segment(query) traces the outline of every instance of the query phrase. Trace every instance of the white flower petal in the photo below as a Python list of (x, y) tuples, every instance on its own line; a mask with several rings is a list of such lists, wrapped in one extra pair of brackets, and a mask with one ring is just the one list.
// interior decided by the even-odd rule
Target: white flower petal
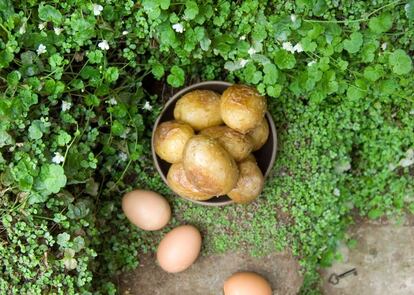
[(93, 4), (93, 12), (95, 16), (96, 16), (100, 15), (103, 10), (103, 6), (102, 6), (98, 4)]
[(52, 162), (56, 164), (60, 164), (60, 163), (64, 162), (65, 158), (58, 152), (53, 153), (55, 154), (53, 158), (52, 157)]
[(293, 48), (294, 51), (299, 52), (303, 52), (303, 48), (301, 44), (299, 43), (297, 43)]
[(61, 108), (62, 112), (64, 112), (70, 109), (72, 105), (72, 103), (70, 102), (62, 101), (62, 105)]
[(283, 42), (282, 44), (282, 48), (289, 52), (294, 53), (295, 51), (291, 43), (292, 42)]
[(292, 14), (291, 15), (290, 17), (292, 22), (295, 22), (297, 18), (296, 15)]
[(122, 32), (122, 35), (127, 35), (129, 32), (125, 30), (125, 31)]
[(39, 29), (42, 30), (46, 27), (47, 23), (48, 22), (42, 22), (44, 23), (40, 23), (38, 26)]
[(127, 154), (123, 152), (120, 152), (119, 155), (120, 160), (122, 161), (126, 161), (128, 158)]
[(144, 111), (145, 110), (151, 111), (153, 107), (152, 107), (148, 101), (146, 101), (143, 107)]
[(255, 54), (256, 52), (257, 51), (253, 48), (251, 48), (248, 50), (248, 54), (251, 55)]
[(248, 60), (244, 59), (241, 59), (239, 62), (240, 66), (243, 67), (248, 63)]
[(98, 47), (103, 50), (109, 50), (109, 45), (107, 40), (104, 40), (98, 43)]
[(63, 28), (54, 28), (54, 31), (56, 35), (60, 35), (63, 30)]
[(39, 44), (39, 45), (36, 51), (37, 51), (37, 54), (40, 55), (47, 52), (46, 46), (42, 44)]
[(181, 23), (177, 23), (173, 25), (172, 26), (172, 27), (175, 31), (179, 33), (183, 33), (184, 31), (184, 27)]

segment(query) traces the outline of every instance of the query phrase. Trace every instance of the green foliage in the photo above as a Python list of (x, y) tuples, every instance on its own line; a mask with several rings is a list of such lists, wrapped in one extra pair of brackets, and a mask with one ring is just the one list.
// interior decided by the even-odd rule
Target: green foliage
[[(256, 256), (288, 248), (300, 259), (305, 276), (302, 294), (318, 294), (318, 267), (329, 265), (336, 256), (335, 250), (355, 212), (372, 219), (400, 217), (414, 210), (413, 163), (414, 131), (412, 66), (414, 5), (413, 1), (296, 1), (180, 1), (108, 1), (97, 3), (84, 1), (48, 2), (0, 0), (0, 252), (1, 260), (0, 293), (69, 294), (114, 293), (113, 276), (138, 265), (140, 254), (153, 251), (162, 235), (177, 224), (190, 223), (197, 225), (204, 234), (204, 252), (222, 252), (234, 249), (248, 251)], [(222, 80), (251, 84), (268, 97), (269, 108), (278, 129), (278, 158), (263, 194), (253, 205), (220, 208), (203, 208), (174, 197), (155, 172), (150, 155), (151, 131), (155, 120), (168, 96), (168, 86), (179, 87), (201, 80)], [(131, 225), (122, 213), (120, 203), (122, 193), (136, 187), (155, 190), (165, 195), (173, 206), (174, 218), (168, 228), (160, 232), (144, 232)]]

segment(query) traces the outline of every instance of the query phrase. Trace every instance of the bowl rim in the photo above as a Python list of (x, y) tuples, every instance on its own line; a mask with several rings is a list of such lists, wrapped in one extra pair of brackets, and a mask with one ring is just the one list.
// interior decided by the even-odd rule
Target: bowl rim
[[(208, 86), (220, 86), (229, 87), (234, 84), (229, 82), (216, 80), (212, 80), (210, 81), (205, 81), (196, 83), (189, 86), (185, 87), (168, 99), (160, 113), (157, 118), (155, 122), (152, 130), (151, 145), (151, 151), (154, 164), (158, 173), (161, 177), (165, 184), (169, 187), (167, 179), (160, 167), (156, 153), (155, 154), (154, 139), (155, 131), (159, 124), (164, 114), (171, 104), (175, 103), (179, 98), (188, 92)], [(264, 175), (264, 180), (268, 177), (273, 167), (276, 157), (278, 144), (277, 135), (277, 131), (272, 117), (269, 111), (266, 111), (265, 116), (268, 120), (269, 127), (271, 136), (274, 137), (274, 147), (272, 151), (270, 160), (269, 165)], [(236, 203), (230, 199), (226, 201), (216, 202), (200, 201), (181, 196), (173, 192), (173, 193), (181, 198), (192, 202), (198, 204), (205, 206), (209, 206), (216, 207), (228, 205)]]

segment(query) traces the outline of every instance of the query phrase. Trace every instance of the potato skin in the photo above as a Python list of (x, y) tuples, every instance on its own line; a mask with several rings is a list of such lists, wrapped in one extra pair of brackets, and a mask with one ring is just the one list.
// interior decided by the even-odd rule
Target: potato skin
[(203, 192), (199, 190), (190, 182), (186, 176), (182, 163), (176, 163), (171, 165), (167, 175), (167, 179), (169, 186), (175, 193), (179, 195), (190, 199), (202, 201), (207, 200), (213, 197), (213, 196)]
[(162, 122), (157, 128), (154, 134), (154, 144), (155, 150), (158, 156), (164, 160), (170, 163), (176, 163), (181, 161), (185, 145), (190, 138), (194, 135), (194, 130), (187, 124), (183, 122), (172, 120), (173, 121)]
[(177, 102), (174, 109), (174, 118), (186, 122), (197, 131), (209, 127), (224, 124), (220, 114), (220, 102), (221, 100), (220, 95), (213, 91), (207, 90), (195, 90), (188, 93), (181, 97)]
[(269, 126), (267, 121), (264, 117), (260, 124), (248, 133), (253, 144), (253, 151), (259, 150), (266, 142), (269, 136)]
[(245, 134), (256, 127), (262, 120), (265, 114), (267, 106), (266, 99), (258, 93), (256, 89), (245, 85), (232, 85), (223, 92), (220, 107), (221, 116), (226, 125), (239, 132)]
[(249, 156), (243, 161), (238, 164), (240, 175), (237, 183), (235, 188), (227, 194), (233, 201), (240, 204), (244, 204), (249, 203), (256, 199), (260, 194), (263, 189), (264, 183), (264, 177), (253, 156)]
[(215, 139), (202, 135), (196, 135), (189, 140), (186, 145), (183, 156), (183, 165), (187, 178), (200, 190), (208, 194), (216, 196), (224, 195), (234, 188), (238, 180), (239, 174), (236, 162), (230, 155)]
[(240, 161), (247, 157), (252, 151), (253, 147), (252, 143), (251, 138), (232, 129), (226, 126), (214, 126), (202, 130), (200, 133), (201, 134), (208, 136), (217, 140), (225, 149), (236, 161)]

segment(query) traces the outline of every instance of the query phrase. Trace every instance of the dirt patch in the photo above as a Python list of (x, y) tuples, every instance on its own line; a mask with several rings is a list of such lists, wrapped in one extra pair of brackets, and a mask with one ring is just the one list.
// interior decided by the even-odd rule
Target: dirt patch
[(127, 295), (221, 295), (224, 281), (232, 274), (239, 271), (253, 271), (263, 276), (268, 279), (272, 286), (274, 295), (290, 295), (297, 294), (302, 284), (302, 279), (299, 273), (300, 266), (295, 259), (290, 254), (282, 253), (277, 253), (261, 258), (254, 258), (241, 253), (228, 253), (228, 254), (200, 257), (195, 264), (185, 271), (177, 274), (170, 274), (163, 271), (159, 268), (155, 261), (155, 257), (149, 255), (142, 257), (140, 266), (134, 271), (121, 276), (120, 281), (120, 288), (121, 294)]
[[(352, 295), (356, 294), (373, 295), (410, 295), (414, 294), (414, 250), (412, 246), (414, 243), (414, 227), (409, 225), (408, 226), (392, 224), (384, 226), (380, 224), (363, 224), (353, 228), (349, 232), (350, 236), (358, 241), (357, 245), (354, 249), (350, 249), (343, 245), (339, 249), (343, 257), (343, 262), (336, 263), (331, 267), (322, 271), (323, 279), (323, 293), (329, 295)], [(327, 282), (332, 273), (340, 274), (355, 267), (358, 273), (356, 276), (352, 275), (343, 279), (335, 286)]]

